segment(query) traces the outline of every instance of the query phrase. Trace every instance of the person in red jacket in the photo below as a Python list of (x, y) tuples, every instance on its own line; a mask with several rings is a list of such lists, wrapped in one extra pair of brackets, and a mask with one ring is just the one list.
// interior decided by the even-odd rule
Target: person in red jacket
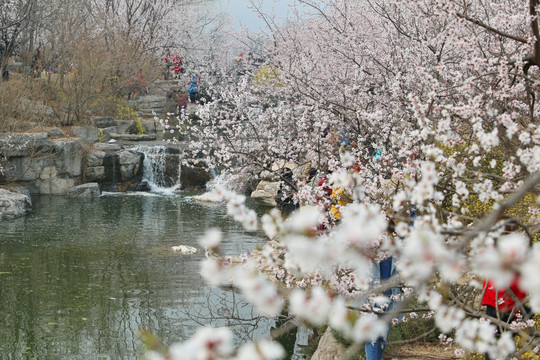
[(188, 105), (187, 100), (187, 99), (182, 92), (183, 91), (178, 91), (178, 105), (179, 109), (178, 113), (181, 114), (182, 112), (182, 110), (186, 110)]
[[(506, 288), (496, 288), (491, 280), (484, 280), (483, 288), (485, 289), (483, 298), (482, 299), (482, 305), (485, 305), (487, 309), (486, 311), (490, 316), (497, 317), (496, 313), (498, 308), (500, 313), (510, 313), (514, 311), (520, 310), (520, 304), (516, 304), (513, 296), (509, 293), (507, 293)], [(518, 275), (516, 274), (509, 287), (510, 290), (518, 301), (522, 303), (527, 294), (520, 288)], [(489, 313), (495, 314), (493, 316)]]
[[(484, 292), (481, 305), (486, 307), (486, 315), (496, 319), (500, 319), (501, 322), (506, 323), (511, 323), (514, 319), (515, 314), (523, 308), (529, 313), (529, 308), (524, 307), (523, 303), (527, 295), (520, 287), (518, 274), (515, 274), (514, 278), (508, 287), (510, 291), (509, 293), (506, 288), (497, 288), (491, 280), (485, 279), (483, 285)], [(490, 360), (491, 358), (486, 352), (485, 359)], [(497, 328), (497, 335), (499, 335), (499, 325)], [(515, 298), (519, 303), (516, 304)]]

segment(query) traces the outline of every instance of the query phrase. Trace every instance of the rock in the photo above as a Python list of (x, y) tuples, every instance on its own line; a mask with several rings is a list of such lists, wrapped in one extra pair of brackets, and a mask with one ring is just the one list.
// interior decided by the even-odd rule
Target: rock
[(98, 143), (95, 144), (94, 145), (94, 149), (98, 150), (99, 151), (110, 152), (119, 151), (123, 148), (122, 147), (120, 144)]
[(103, 166), (96, 166), (94, 167), (88, 167), (86, 170), (86, 181), (99, 181), (104, 179), (105, 177), (105, 167)]
[(43, 117), (51, 118), (55, 116), (55, 112), (53, 108), (49, 106), (47, 106), (40, 102), (30, 100), (26, 98), (21, 98), (19, 105), (22, 109), (29, 112), (29, 113)]
[(267, 204), (272, 206), (276, 206), (276, 203), (274, 197), (277, 193), (279, 189), (279, 182), (261, 181), (258, 185), (255, 191), (251, 193), (251, 198), (259, 199)]
[(101, 137), (101, 141), (108, 141), (111, 139), (110, 136), (111, 133), (117, 133), (118, 131), (116, 126), (111, 126), (113, 127), (108, 127), (100, 129), (102, 138)]
[(59, 128), (55, 127), (48, 130), (47, 131), (48, 136), (51, 138), (58, 138), (63, 136), (63, 134), (61, 130)]
[(97, 128), (83, 127), (77, 126), (73, 126), (71, 129), (75, 137), (79, 138), (82, 141), (89, 144), (94, 143), (98, 141), (99, 132)]
[(213, 192), (207, 192), (201, 195), (193, 196), (193, 200), (195, 201), (211, 203), (219, 203), (223, 202), (223, 201), (222, 197)]
[(311, 360), (339, 360), (343, 356), (344, 349), (343, 345), (339, 344), (336, 340), (332, 334), (331, 328), (328, 328), (321, 338), (317, 347), (317, 349), (311, 358)]
[(103, 184), (102, 187), (101, 186), (103, 192), (119, 192), (119, 190), (118, 185), (114, 184)]
[(146, 131), (150, 133), (156, 133), (157, 131), (157, 125), (155, 120), (144, 120), (143, 118), (142, 123), (142, 124)]
[(151, 187), (147, 181), (142, 181), (134, 186), (132, 191), (146, 192), (150, 192), (152, 190)]
[(267, 171), (267, 170), (260, 172), (259, 176), (262, 180), (266, 180), (271, 181), (279, 180), (279, 175), (280, 169), (287, 167), (292, 170), (295, 177), (297, 178), (301, 178), (307, 175), (310, 169), (310, 164), (299, 165), (295, 163), (290, 162), (280, 161), (280, 162), (272, 164), (271, 169), (273, 171)]
[(75, 179), (71, 178), (57, 178), (52, 179), (48, 180), (39, 180), (35, 182), (35, 186), (40, 194), (58, 195), (62, 195), (67, 193), (75, 184)]
[(101, 195), (100, 189), (98, 183), (92, 182), (94, 183), (88, 183), (73, 187), (67, 192), (67, 195), (71, 197), (96, 197)]
[(14, 186), (10, 188), (17, 193), (29, 196), (29, 198), (31, 194), (30, 189), (27, 188), (22, 186)]
[[(6, 145), (8, 148), (5, 153), (0, 155), (0, 157), (6, 157), (8, 160), (5, 165), (3, 179), (8, 182), (19, 181), (30, 182), (38, 180), (54, 181), (58, 177), (79, 177), (81, 173), (83, 150), (79, 141), (73, 140), (58, 140), (50, 141), (47, 134), (13, 134), (9, 139), (10, 145)], [(39, 187), (35, 187), (31, 184), (34, 189)]]
[(5, 157), (16, 157), (29, 156), (36, 152), (45, 153), (53, 150), (53, 144), (49, 141), (47, 133), (18, 133), (16, 134), (4, 134), (0, 135), (0, 154)]
[(180, 245), (178, 246), (173, 246), (172, 249), (174, 252), (178, 252), (184, 254), (189, 255), (197, 253), (199, 251), (195, 248), (190, 246)]
[(115, 184), (121, 180), (121, 173), (118, 154), (114, 152), (106, 154), (103, 160), (103, 165), (105, 169), (105, 175), (103, 181), (109, 183)]
[(140, 168), (139, 164), (135, 164), (137, 165), (121, 165), (120, 168), (121, 177), (121, 181), (129, 181), (133, 179), (137, 174)]
[(39, 178), (43, 180), (47, 180), (56, 178), (58, 172), (57, 171), (56, 167), (52, 166), (47, 166), (43, 168), (40, 174)]
[(104, 117), (98, 117), (93, 119), (94, 126), (101, 129), (115, 126), (116, 125), (114, 119), (110, 116), (106, 116)]
[(87, 162), (87, 166), (89, 167), (93, 167), (102, 166), (103, 164), (103, 160), (106, 154), (104, 151), (90, 151), (88, 154)]
[(126, 150), (122, 150), (124, 151), (119, 152), (119, 161), (121, 165), (132, 165), (139, 164), (142, 158), (142, 154), (134, 151)]
[(29, 157), (13, 157), (15, 158), (10, 158), (4, 169), (3, 177), (5, 181), (10, 182), (14, 180), (27, 181), (33, 181), (39, 178), (43, 167), (51, 163), (51, 161), (47, 159), (40, 159), (36, 160)]
[(9, 191), (5, 189), (0, 189), (0, 219), (11, 219), (22, 216), (28, 213), (31, 209), (31, 198), (27, 195), (21, 194)]
[[(180, 181), (182, 188), (195, 189), (195, 188), (199, 189), (204, 188), (211, 177), (207, 169), (203, 166), (197, 166), (193, 167), (187, 166), (181, 166)], [(174, 170), (174, 162), (167, 163), (167, 168), (171, 167), (171, 171)], [(166, 173), (169, 173), (168, 169), (166, 169)], [(172, 171), (171, 172), (171, 178), (174, 179), (172, 176)], [(180, 160), (178, 157), (176, 161)]]
[(127, 150), (124, 150), (119, 153), (119, 158), (121, 177), (122, 181), (128, 181), (134, 178), (138, 173), (141, 168), (143, 158), (141, 153), (131, 151)]
[(69, 140), (65, 141), (53, 141), (56, 155), (54, 161), (60, 175), (67, 175), (71, 177), (77, 177), (81, 175), (82, 160), (84, 151), (79, 141), (75, 140)]
[(155, 134), (144, 134), (140, 135), (132, 134), (125, 134), (111, 133), (110, 136), (113, 139), (123, 141), (152, 141), (157, 139), (157, 135)]
[(116, 133), (126, 133), (128, 128), (130, 127), (133, 122), (132, 120), (116, 120), (115, 122), (116, 126), (115, 124)]

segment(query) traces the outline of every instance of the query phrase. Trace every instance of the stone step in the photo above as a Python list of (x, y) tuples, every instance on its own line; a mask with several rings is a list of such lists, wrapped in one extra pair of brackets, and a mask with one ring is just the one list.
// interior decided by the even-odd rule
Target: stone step
[(152, 141), (157, 139), (157, 135), (155, 133), (138, 135), (134, 134), (123, 134), (111, 133), (110, 135), (111, 139), (122, 141)]

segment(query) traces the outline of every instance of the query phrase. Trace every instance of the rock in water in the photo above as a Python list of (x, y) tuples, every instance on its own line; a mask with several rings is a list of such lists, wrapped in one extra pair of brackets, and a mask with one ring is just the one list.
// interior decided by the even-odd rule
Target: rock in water
[(31, 209), (31, 200), (29, 196), (22, 194), (9, 191), (5, 189), (0, 189), (0, 219), (12, 219), (21, 216), (26, 215)]
[(222, 202), (223, 201), (222, 197), (213, 192), (207, 192), (201, 195), (193, 196), (193, 200), (201, 202), (218, 203)]
[(174, 252), (178, 252), (183, 254), (187, 254), (188, 255), (197, 253), (199, 251), (195, 248), (190, 246), (180, 245), (178, 246), (173, 246), (172, 249)]
[(70, 189), (67, 193), (68, 196), (73, 197), (96, 197), (100, 196), (101, 192), (98, 183), (87, 183), (82, 185), (76, 186)]

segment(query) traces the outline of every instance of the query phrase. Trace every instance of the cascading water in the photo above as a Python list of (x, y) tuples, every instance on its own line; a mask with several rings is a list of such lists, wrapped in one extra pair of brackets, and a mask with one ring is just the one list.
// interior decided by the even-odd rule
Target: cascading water
[(218, 187), (233, 191), (237, 193), (242, 193), (245, 185), (245, 180), (240, 173), (235, 175), (226, 172), (226, 171), (219, 173), (213, 169), (211, 169), (211, 173), (213, 177), (206, 185), (207, 192), (201, 195), (195, 196), (193, 198), (194, 200), (204, 202), (222, 202), (222, 197), (216, 194), (213, 190)]
[(149, 185), (151, 192), (171, 193), (180, 188), (180, 166), (181, 160), (179, 154), (177, 159), (178, 163), (178, 175), (173, 177), (167, 175), (167, 161), (171, 161), (174, 155), (169, 153), (167, 147), (162, 145), (156, 146), (137, 146), (132, 149), (144, 155), (143, 166), (143, 182), (145, 182)]

